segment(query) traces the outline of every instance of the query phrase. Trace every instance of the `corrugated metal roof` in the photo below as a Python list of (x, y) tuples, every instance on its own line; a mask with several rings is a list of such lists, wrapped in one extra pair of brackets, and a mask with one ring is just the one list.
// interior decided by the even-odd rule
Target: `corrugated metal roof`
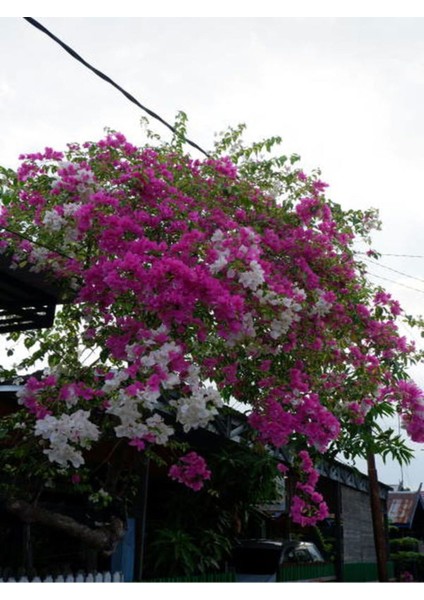
[(411, 492), (404, 491), (402, 492), (389, 492), (388, 501), (388, 517), (390, 522), (396, 525), (406, 527), (411, 527), (417, 506), (421, 493), (420, 491)]

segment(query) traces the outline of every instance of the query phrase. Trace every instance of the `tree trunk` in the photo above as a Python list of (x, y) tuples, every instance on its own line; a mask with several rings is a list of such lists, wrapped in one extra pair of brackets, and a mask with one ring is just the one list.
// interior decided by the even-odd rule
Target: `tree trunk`
[(98, 550), (107, 555), (113, 554), (116, 546), (123, 537), (125, 533), (125, 526), (121, 519), (115, 517), (111, 519), (110, 524), (94, 529), (80, 523), (71, 517), (42, 508), (38, 506), (34, 506), (23, 500), (14, 499), (6, 502), (6, 507), (7, 511), (15, 515), (25, 523), (37, 523), (63, 532), (72, 537), (79, 539), (90, 547)]
[(379, 487), (374, 455), (370, 450), (367, 456), (370, 497), (375, 547), (377, 560), (378, 576), (380, 582), (388, 582), (387, 559), (385, 529), (381, 504), (379, 493)]

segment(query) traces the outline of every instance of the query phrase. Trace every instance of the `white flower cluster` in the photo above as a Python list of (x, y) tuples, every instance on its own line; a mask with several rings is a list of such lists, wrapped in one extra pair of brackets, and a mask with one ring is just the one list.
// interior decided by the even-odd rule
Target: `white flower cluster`
[(68, 217), (73, 216), (81, 206), (81, 203), (76, 202), (76, 203), (63, 204), (63, 215), (59, 214), (55, 209), (45, 211), (42, 222), (45, 228), (53, 232), (63, 231), (64, 235), (63, 245), (66, 246), (75, 242), (78, 238), (79, 233), (73, 221), (69, 221)]
[(301, 319), (298, 313), (302, 310), (302, 305), (289, 298), (284, 298), (282, 303), (285, 307), (285, 310), (281, 313), (279, 317), (271, 322), (271, 326), (270, 335), (273, 339), (277, 339), (283, 335), (287, 334), (294, 322), (297, 322)]
[[(103, 386), (103, 391), (112, 395), (108, 400), (109, 405), (106, 412), (117, 417), (121, 421), (115, 428), (116, 437), (144, 440), (158, 444), (166, 444), (169, 438), (175, 432), (172, 428), (166, 425), (161, 416), (156, 413), (146, 419), (145, 410), (153, 411), (158, 407), (158, 403), (161, 393), (159, 389), (151, 389), (147, 387), (136, 392), (132, 388), (130, 393), (121, 388), (122, 384), (129, 377), (125, 371), (120, 371), (115, 373), (113, 378), (108, 379)], [(181, 423), (185, 431), (206, 425), (217, 413), (217, 408), (224, 404), (218, 392), (213, 387), (203, 387), (200, 378), (200, 368), (191, 364), (184, 382), (190, 389), (191, 393), (184, 397), (170, 401), (170, 405), (175, 407), (177, 421)], [(138, 361), (142, 370), (147, 374), (159, 367), (162, 375), (160, 383), (162, 389), (171, 389), (181, 383), (181, 375), (170, 370), (169, 366), (174, 355), (181, 355), (183, 349), (171, 340), (139, 357), (138, 344), (127, 345), (127, 355), (129, 360)], [(148, 340), (144, 347), (153, 343)]]
[[(68, 175), (78, 182), (77, 188), (79, 192), (85, 191), (87, 186), (92, 186), (95, 182), (95, 178), (93, 172), (87, 168), (81, 167), (77, 169), (75, 163), (71, 163), (66, 161), (62, 161), (58, 163), (59, 169), (69, 170)], [(55, 189), (61, 186), (63, 180), (61, 176), (57, 175), (52, 185), (52, 189)]]
[(125, 437), (131, 439), (145, 439), (147, 435), (155, 444), (166, 444), (169, 438), (174, 432), (173, 428), (166, 425), (160, 415), (155, 414), (143, 421), (139, 420), (143, 417), (139, 411), (140, 403), (140, 396), (129, 397), (124, 391), (120, 391), (118, 398), (110, 401), (110, 405), (106, 412), (117, 416), (121, 421), (120, 425), (115, 427), (115, 433), (117, 437)]
[(185, 432), (187, 432), (191, 429), (195, 429), (201, 427), (205, 427), (218, 412), (217, 408), (222, 402), (218, 392), (210, 387), (197, 390), (188, 396), (172, 402), (177, 408), (177, 421), (181, 423)]
[(45, 267), (46, 262), (50, 251), (46, 248), (39, 246), (33, 246), (30, 253), (29, 258), (30, 262), (33, 263), (30, 270), (36, 273), (41, 272)]
[(96, 492), (94, 492), (88, 496), (88, 500), (93, 503), (96, 504), (100, 504), (104, 506), (107, 506), (112, 500), (112, 496), (102, 488), (101, 488)]
[(39, 436), (49, 441), (50, 447), (44, 450), (50, 461), (55, 462), (64, 467), (68, 466), (69, 463), (76, 468), (80, 467), (84, 462), (81, 449), (90, 447), (91, 443), (98, 440), (99, 436), (99, 430), (97, 426), (89, 420), (90, 411), (79, 410), (71, 414), (62, 414), (59, 418), (49, 415), (42, 419), (37, 420), (34, 431), (35, 435)]
[(264, 272), (261, 266), (255, 259), (250, 262), (250, 270), (240, 273), (238, 278), (243, 287), (256, 291), (259, 286), (263, 284), (265, 280), (264, 276)]
[[(225, 247), (223, 243), (226, 237), (220, 229), (217, 229), (212, 236), (211, 240), (217, 253), (217, 257), (214, 262), (209, 267), (212, 274), (216, 274), (226, 267), (230, 261), (231, 250)], [(249, 265), (250, 269), (239, 274), (239, 280), (243, 287), (251, 289), (254, 291), (264, 282), (264, 272), (257, 260), (254, 259), (249, 261)], [(243, 228), (243, 232), (248, 239), (248, 245), (242, 244), (237, 248), (237, 254), (245, 256), (250, 252), (252, 252), (259, 257), (258, 237), (256, 233), (249, 228)], [(236, 271), (230, 268), (227, 273), (227, 276), (230, 280), (236, 276)]]
[[(260, 304), (268, 304), (274, 306), (283, 306), (287, 308), (291, 308), (292, 310), (299, 311), (301, 308), (301, 306), (294, 298), (283, 296), (271, 290), (264, 292), (261, 288), (255, 292), (255, 296), (259, 299)], [(306, 297), (306, 293), (301, 289), (297, 287), (293, 287), (293, 292), (299, 299), (304, 300)]]
[(214, 244), (214, 248), (218, 255), (214, 263), (209, 266), (210, 272), (214, 275), (223, 269), (229, 262), (230, 250), (223, 247), (222, 243), (224, 239), (224, 233), (219, 229), (217, 229), (212, 236), (211, 240)]
[(106, 412), (119, 418), (121, 423), (115, 427), (115, 432), (117, 437), (127, 437), (131, 439), (135, 437), (140, 437), (146, 433), (145, 425), (139, 421), (143, 417), (139, 411), (139, 398), (135, 396), (129, 396), (124, 390), (120, 390), (118, 396), (109, 400)]
[(209, 386), (203, 388), (199, 376), (199, 368), (193, 364), (189, 370), (189, 374), (186, 381), (191, 390), (191, 394), (170, 402), (177, 410), (176, 418), (183, 426), (184, 431), (187, 432), (192, 429), (206, 426), (214, 416), (219, 412), (216, 410), (224, 404), (217, 390)]
[(126, 345), (126, 349), (127, 357), (128, 361), (134, 362), (141, 354), (141, 344), (145, 347), (150, 347), (158, 344), (158, 340), (163, 334), (168, 335), (169, 333), (169, 329), (163, 324), (156, 329), (149, 330), (145, 335), (142, 341)]
[(113, 375), (114, 376), (106, 380), (102, 387), (102, 391), (108, 394), (120, 388), (122, 383), (128, 379), (129, 375), (123, 370), (112, 372)]
[(48, 229), (53, 232), (61, 230), (66, 223), (66, 219), (62, 216), (54, 209), (45, 211), (42, 222), (46, 229)]
[[(263, 292), (265, 291), (259, 289), (254, 293), (259, 300), (260, 304), (264, 305), (279, 306), (284, 307), (284, 309), (276, 319), (273, 319), (270, 325), (270, 335), (273, 339), (277, 339), (286, 334), (294, 322), (298, 322), (300, 319), (299, 313), (302, 309), (302, 305), (293, 298), (283, 296), (273, 291)], [(304, 299), (306, 295), (304, 291), (295, 287), (294, 291), (297, 297)]]
[(157, 414), (155, 414), (146, 420), (146, 425), (149, 434), (153, 434), (155, 443), (161, 445), (165, 445), (168, 441), (170, 437), (174, 432), (173, 428), (165, 424), (161, 416)]
[(159, 349), (150, 351), (151, 352), (140, 358), (140, 364), (147, 369), (157, 366), (161, 369), (162, 372), (166, 374), (166, 379), (161, 381), (161, 385), (166, 389), (171, 389), (180, 383), (180, 377), (178, 373), (169, 371), (169, 364), (172, 359), (172, 354), (176, 354), (178, 355), (182, 353), (181, 347), (173, 342), (165, 342)]
[[(144, 410), (152, 411), (157, 407), (161, 392), (158, 388), (140, 390), (135, 393), (128, 394), (125, 389), (120, 389), (122, 385), (129, 377), (125, 369), (114, 373), (113, 377), (105, 381), (102, 390), (108, 394), (112, 394), (108, 401), (109, 405), (106, 412), (119, 418), (120, 424), (115, 427), (116, 437), (126, 437), (130, 439), (148, 439), (158, 444), (165, 444), (174, 430), (166, 425), (161, 417), (157, 413), (145, 420)], [(141, 348), (139, 344), (131, 344), (126, 347), (127, 356), (130, 361), (139, 361), (140, 367), (147, 372), (159, 366), (161, 373), (166, 376), (160, 382), (163, 389), (171, 389), (180, 383), (180, 377), (178, 373), (169, 370), (169, 365), (173, 355), (182, 353), (181, 347), (173, 342), (166, 342), (162, 346), (139, 357), (137, 350)], [(165, 328), (158, 328), (152, 335), (166, 333)], [(142, 345), (149, 346), (154, 344), (154, 340), (146, 340)]]
[(139, 390), (136, 394), (130, 395), (124, 390), (119, 390), (118, 395), (108, 401), (109, 405), (107, 412), (120, 418), (123, 429), (115, 428), (122, 433), (117, 437), (124, 437), (122, 431), (139, 421), (142, 416), (139, 410), (140, 407), (150, 411), (157, 407), (157, 402), (160, 396), (160, 392), (152, 390)]
[(330, 312), (332, 305), (333, 304), (329, 302), (324, 299), (324, 293), (322, 290), (318, 292), (319, 294), (319, 299), (314, 305), (311, 311), (312, 314), (317, 314), (318, 316), (322, 317), (326, 315)]
[(271, 322), (270, 327), (270, 335), (273, 339), (277, 339), (284, 335), (288, 333), (293, 322), (300, 319), (298, 315), (294, 315), (288, 311), (283, 313), (279, 319), (275, 319)]
[(19, 405), (23, 405), (27, 396), (28, 392), (26, 385), (22, 385), (24, 386), (20, 386), (18, 390), (16, 391), (16, 395), (17, 401)]

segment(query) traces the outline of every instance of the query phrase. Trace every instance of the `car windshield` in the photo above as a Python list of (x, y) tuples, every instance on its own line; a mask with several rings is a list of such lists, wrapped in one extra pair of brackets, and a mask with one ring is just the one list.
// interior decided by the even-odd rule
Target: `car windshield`
[(283, 562), (322, 562), (323, 558), (317, 549), (313, 544), (300, 544), (286, 547), (283, 554), (282, 559)]

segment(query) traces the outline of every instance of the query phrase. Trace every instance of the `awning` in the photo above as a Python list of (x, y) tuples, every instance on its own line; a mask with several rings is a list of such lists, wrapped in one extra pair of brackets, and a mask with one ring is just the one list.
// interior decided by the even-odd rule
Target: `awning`
[(14, 268), (9, 257), (0, 255), (0, 334), (4, 333), (49, 327), (53, 324), (56, 304), (60, 303), (60, 293), (46, 278), (43, 274), (30, 271), (29, 267), (19, 268)]

